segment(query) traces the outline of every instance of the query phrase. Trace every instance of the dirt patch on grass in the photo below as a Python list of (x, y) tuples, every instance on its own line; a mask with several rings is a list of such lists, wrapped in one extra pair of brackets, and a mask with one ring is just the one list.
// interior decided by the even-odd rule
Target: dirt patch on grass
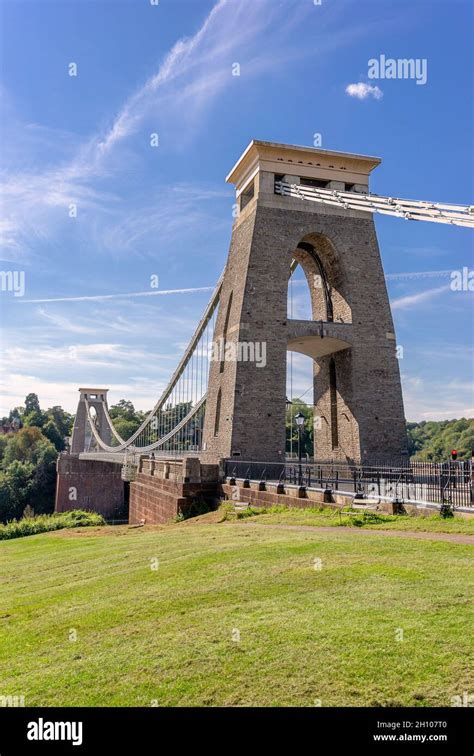
[(106, 526), (96, 527), (88, 527), (69, 529), (63, 529), (49, 533), (55, 537), (64, 538), (98, 537), (111, 536), (121, 536), (133, 534), (145, 530), (148, 532), (154, 530), (159, 531), (166, 527), (165, 525), (153, 525), (140, 527), (136, 527), (128, 525)]
[(342, 532), (360, 535), (377, 535), (409, 538), (413, 539), (443, 541), (468, 545), (474, 545), (474, 535), (439, 533), (440, 532), (390, 530), (354, 528), (342, 528), (327, 526), (296, 525), (282, 524), (267, 524), (260, 522), (238, 521), (233, 521), (244, 527), (256, 527), (304, 532)]

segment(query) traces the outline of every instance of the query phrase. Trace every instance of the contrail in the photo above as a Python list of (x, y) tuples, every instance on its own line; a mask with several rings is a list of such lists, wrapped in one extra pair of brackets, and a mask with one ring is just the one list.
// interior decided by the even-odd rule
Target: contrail
[[(61, 302), (98, 301), (138, 297), (157, 296), (205, 292), (209, 292), (214, 290), (213, 286), (151, 291), (116, 294), (109, 294), (84, 296), (31, 299), (23, 299), (19, 298), (15, 301), (22, 303), (42, 303)], [(385, 279), (394, 280), (410, 278), (418, 278), (443, 277), (451, 274), (452, 270), (440, 270), (436, 271), (412, 272), (407, 272), (386, 274)]]
[(63, 302), (98, 301), (136, 297), (141, 297), (193, 293), (214, 291), (214, 287), (196, 287), (192, 288), (165, 290), (162, 290), (116, 294), (93, 295), (89, 296), (63, 297), (52, 298), (30, 299), (16, 300), (24, 303), (40, 303)]
[(408, 272), (394, 273), (386, 274), (385, 278), (389, 280), (413, 279), (424, 278), (439, 277), (443, 277), (451, 275), (452, 270), (440, 270), (436, 271)]

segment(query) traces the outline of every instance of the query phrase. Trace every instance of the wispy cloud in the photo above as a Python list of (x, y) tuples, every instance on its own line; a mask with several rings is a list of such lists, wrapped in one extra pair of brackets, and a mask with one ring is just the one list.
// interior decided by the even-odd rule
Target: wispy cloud
[[(168, 142), (176, 149), (182, 148), (187, 136), (196, 134), (198, 124), (218, 94), (232, 83), (231, 63), (237, 52), (241, 60), (246, 60), (246, 78), (259, 75), (276, 64), (273, 56), (262, 57), (258, 40), (273, 16), (281, 15), (283, 10), (268, 0), (261, 0), (257, 3), (246, 0), (218, 0), (195, 34), (177, 41), (154, 74), (127, 99), (105, 131), (97, 133), (78, 147), (68, 160), (52, 167), (16, 172), (10, 170), (3, 175), (1, 189), (5, 221), (2, 229), (4, 259), (31, 252), (35, 238), (48, 236), (59, 224), (68, 222), (68, 207), (75, 202), (82, 212), (92, 210), (105, 212), (120, 200), (114, 192), (106, 193), (96, 182), (124, 169), (124, 160), (114, 157), (116, 149), (146, 124), (159, 123), (161, 131), (173, 136)], [(43, 167), (45, 130), (37, 126), (33, 130), (41, 141), (40, 160)], [(285, 27), (277, 24), (275, 33), (285, 34)], [(175, 140), (174, 133), (179, 123), (180, 140)]]
[(408, 272), (405, 272), (386, 274), (385, 277), (388, 280), (407, 280), (425, 278), (447, 277), (452, 274), (452, 270), (436, 270), (434, 271)]
[(436, 379), (426, 379), (419, 376), (406, 375), (402, 373), (402, 381), (406, 420), (418, 422), (424, 420), (458, 419), (462, 417), (469, 418), (474, 416), (474, 401), (472, 384), (456, 381), (444, 383)]
[(138, 207), (132, 208), (125, 212), (123, 206), (116, 214), (115, 222), (108, 224), (100, 233), (96, 243), (103, 249), (108, 249), (116, 255), (131, 254), (135, 256), (152, 256), (156, 259), (154, 245), (150, 251), (150, 239), (159, 239), (160, 247), (165, 248), (170, 244), (174, 245), (183, 235), (183, 218), (187, 229), (192, 229), (194, 235), (207, 233), (211, 223), (214, 232), (228, 227), (229, 220), (223, 221), (218, 212), (218, 202), (228, 202), (230, 218), (231, 199), (232, 195), (231, 190), (217, 190), (203, 184), (180, 183), (166, 187), (166, 192), (161, 192), (155, 196), (149, 197)]
[(430, 300), (443, 293), (450, 290), (450, 284), (438, 287), (402, 297), (392, 300), (391, 304), (392, 310), (402, 310), (411, 309)]
[(348, 84), (345, 90), (349, 96), (362, 100), (373, 98), (379, 101), (383, 96), (383, 91), (377, 86), (373, 86), (363, 82)]
[(4, 350), (3, 356), (7, 364), (14, 365), (17, 370), (22, 369), (31, 370), (33, 363), (37, 370), (43, 367), (50, 369), (52, 365), (70, 363), (76, 366), (99, 367), (110, 367), (125, 363), (136, 363), (148, 359), (149, 355), (144, 351), (114, 343), (98, 343), (84, 344), (78, 343), (67, 346), (63, 345), (58, 347), (50, 346), (35, 350), (26, 347), (14, 346), (9, 347)]
[[(195, 33), (176, 42), (156, 70), (146, 81), (127, 97), (107, 128), (99, 130), (77, 147), (77, 139), (62, 133), (58, 136), (37, 124), (27, 126), (29, 139), (36, 139), (37, 153), (27, 162), (29, 169), (16, 171), (10, 167), (3, 176), (1, 189), (6, 224), (3, 230), (3, 259), (17, 259), (20, 253), (27, 260), (40, 241), (47, 242), (48, 257), (58, 229), (71, 231), (68, 209), (71, 203), (77, 203), (79, 214), (88, 211), (95, 221), (88, 224), (95, 240), (107, 242), (107, 233), (112, 243), (117, 236), (122, 244), (127, 244), (126, 233), (135, 234), (134, 221), (138, 219), (128, 198), (126, 204), (129, 221), (124, 220), (120, 232), (113, 232), (119, 214), (124, 217), (124, 201), (120, 195), (121, 184), (117, 181), (109, 192), (105, 191), (103, 184), (135, 164), (139, 165), (149, 147), (144, 145), (144, 136), (159, 129), (160, 148), (183, 150), (190, 138), (195, 139), (204, 118), (219, 95), (238, 83), (232, 76), (232, 61), (240, 61), (246, 82), (270, 72), (285, 74), (290, 61), (307, 56), (323, 56), (330, 50), (343, 46), (357, 35), (368, 33), (366, 26), (334, 28), (334, 17), (321, 21), (321, 40), (313, 47), (292, 44), (288, 34), (300, 25), (315, 10), (311, 6), (296, 2), (279, 4), (269, 0), (218, 0)], [(148, 216), (148, 228), (152, 227), (160, 211), (157, 206)], [(262, 38), (271, 28), (272, 46), (262, 45)], [(202, 221), (202, 213), (198, 212), (189, 217), (189, 223)], [(109, 232), (97, 234), (97, 225), (105, 226)], [(56, 164), (51, 160), (50, 153), (60, 156)], [(49, 139), (50, 151), (44, 145)], [(47, 152), (48, 168), (44, 167)], [(65, 151), (71, 155), (64, 160)], [(148, 208), (142, 208), (142, 217)], [(164, 204), (161, 196), (158, 205)]]
[(82, 325), (78, 322), (57, 314), (47, 312), (44, 308), (38, 308), (38, 315), (45, 320), (57, 327), (63, 332), (85, 334), (94, 334), (97, 330), (97, 326), (95, 327)]
[(206, 292), (210, 292), (214, 290), (213, 286), (207, 287), (200, 287), (165, 290), (154, 290), (137, 292), (114, 294), (75, 296), (58, 297), (54, 298), (26, 299), (21, 299), (15, 300), (21, 303), (42, 303), (65, 302), (102, 301), (120, 299), (126, 299), (140, 297), (148, 297)]

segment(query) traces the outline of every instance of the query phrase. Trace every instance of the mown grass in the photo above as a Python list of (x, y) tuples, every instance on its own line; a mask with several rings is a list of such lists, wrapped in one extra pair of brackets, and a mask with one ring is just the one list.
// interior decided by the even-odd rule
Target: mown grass
[(5, 524), (0, 524), (0, 540), (7, 540), (65, 528), (72, 528), (103, 525), (105, 521), (102, 516), (96, 513), (82, 510), (72, 510), (68, 512), (40, 515), (32, 517), (24, 517), (19, 520), (13, 520)]
[(359, 510), (350, 511), (349, 507), (340, 513), (334, 509), (325, 506), (310, 508), (300, 509), (277, 506), (265, 508), (261, 507), (251, 507), (236, 513), (231, 502), (226, 502), (221, 505), (222, 518), (227, 520), (242, 519), (257, 517), (259, 523), (306, 525), (312, 525), (320, 527), (354, 527), (370, 529), (417, 531), (469, 534), (474, 535), (474, 519), (463, 519), (459, 517), (445, 518), (435, 514), (430, 516), (424, 517), (412, 515), (392, 515), (374, 512), (369, 510), (365, 513)]
[(472, 547), (460, 544), (366, 535), (362, 540), (348, 527), (318, 533), (243, 527), (241, 523), (208, 524), (205, 517), (196, 522), (140, 529), (101, 527), (51, 533), (0, 543), (0, 695), (25, 695), (26, 705), (51, 706), (249, 705), (266, 706), (312, 706), (320, 700), (323, 706), (398, 705), (450, 705), (451, 697), (472, 689)]

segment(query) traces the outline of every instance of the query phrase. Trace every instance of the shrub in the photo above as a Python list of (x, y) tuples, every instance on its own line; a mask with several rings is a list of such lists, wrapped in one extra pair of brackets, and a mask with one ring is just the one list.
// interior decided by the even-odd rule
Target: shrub
[(61, 513), (57, 513), (50, 515), (40, 515), (36, 517), (25, 517), (19, 520), (13, 520), (4, 525), (0, 525), (0, 540), (6, 540), (64, 528), (72, 528), (90, 526), (100, 526), (105, 524), (104, 518), (99, 514), (82, 510), (70, 510), (72, 511)]
[(444, 500), (440, 507), (440, 513), (441, 518), (446, 519), (454, 517), (454, 508), (452, 503), (448, 501)]

